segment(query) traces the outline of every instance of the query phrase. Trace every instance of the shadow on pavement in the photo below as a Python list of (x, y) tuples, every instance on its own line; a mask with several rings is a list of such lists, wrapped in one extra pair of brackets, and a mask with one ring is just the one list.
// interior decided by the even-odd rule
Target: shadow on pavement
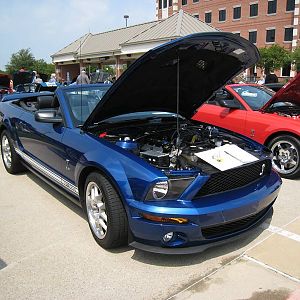
[(3, 261), (0, 257), (0, 270), (5, 268), (7, 265), (5, 262), (6, 261)]

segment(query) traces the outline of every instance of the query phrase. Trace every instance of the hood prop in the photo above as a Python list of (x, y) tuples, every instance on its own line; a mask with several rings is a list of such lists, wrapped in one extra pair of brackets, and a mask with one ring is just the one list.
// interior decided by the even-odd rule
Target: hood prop
[(177, 73), (176, 92), (176, 128), (177, 134), (176, 143), (175, 148), (176, 146), (176, 167), (178, 166), (178, 162), (179, 158), (181, 141), (180, 134), (179, 114), (180, 96), (180, 60), (178, 50), (177, 52)]
[(176, 144), (177, 152), (178, 154), (180, 143), (181, 143), (180, 134), (179, 117), (179, 110), (180, 92), (180, 60), (179, 55), (178, 53), (177, 60), (177, 87), (176, 106), (176, 115), (177, 113), (176, 119), (177, 135)]

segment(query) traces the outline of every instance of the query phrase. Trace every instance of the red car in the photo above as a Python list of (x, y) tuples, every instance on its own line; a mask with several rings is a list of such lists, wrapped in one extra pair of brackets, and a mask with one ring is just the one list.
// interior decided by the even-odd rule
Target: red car
[(229, 84), (219, 91), (197, 110), (197, 112), (193, 117), (194, 120), (208, 123), (231, 130), (246, 136), (265, 145), (270, 148), (273, 153), (273, 168), (278, 171), (282, 177), (292, 179), (300, 176), (300, 73), (296, 77), (289, 82), (281, 89), (276, 94), (268, 88), (257, 84)]

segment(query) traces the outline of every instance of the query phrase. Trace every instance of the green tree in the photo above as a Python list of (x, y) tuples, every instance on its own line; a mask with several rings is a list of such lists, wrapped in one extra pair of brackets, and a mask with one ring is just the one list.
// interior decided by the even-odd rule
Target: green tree
[(260, 59), (258, 63), (257, 64), (258, 67), (266, 71), (266, 72), (271, 71), (277, 70), (284, 66), (285, 66), (290, 63), (291, 63), (292, 59), (291, 57), (291, 53), (284, 48), (276, 44), (270, 47), (266, 47), (262, 48), (259, 49), (260, 55)]
[(104, 66), (103, 67), (103, 71), (107, 72), (108, 73), (113, 76), (115, 75), (115, 71), (114, 67), (113, 67), (110, 65), (106, 65)]
[(17, 53), (12, 54), (10, 61), (5, 67), (6, 67), (6, 71), (11, 74), (12, 74), (17, 71), (21, 68), (23, 67), (29, 70), (32, 70), (35, 59), (32, 53), (31, 52), (30, 48), (26, 48), (28, 49), (23, 49), (19, 50)]
[(47, 74), (49, 77), (51, 73), (55, 73), (55, 68), (54, 64), (48, 63), (42, 59), (37, 59), (39, 60), (34, 60), (33, 66), (33, 70), (37, 71), (37, 73)]
[(300, 47), (297, 47), (292, 53), (292, 59), (295, 66), (295, 69), (298, 73), (300, 70)]

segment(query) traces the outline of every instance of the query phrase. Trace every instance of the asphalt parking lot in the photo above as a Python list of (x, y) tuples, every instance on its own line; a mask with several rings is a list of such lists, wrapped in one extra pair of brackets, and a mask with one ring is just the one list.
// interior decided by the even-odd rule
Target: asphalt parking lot
[(268, 299), (300, 299), (300, 180), (284, 180), (280, 196), (275, 204), (271, 223), (266, 222), (259, 228), (249, 237), (221, 247), (211, 249), (201, 254), (184, 256), (169, 256), (147, 253), (127, 247), (112, 251), (105, 251), (95, 243), (80, 208), (49, 187), (29, 172), (14, 176), (7, 174), (1, 162), (0, 167), (0, 299), (218, 299), (249, 299), (253, 300)]

